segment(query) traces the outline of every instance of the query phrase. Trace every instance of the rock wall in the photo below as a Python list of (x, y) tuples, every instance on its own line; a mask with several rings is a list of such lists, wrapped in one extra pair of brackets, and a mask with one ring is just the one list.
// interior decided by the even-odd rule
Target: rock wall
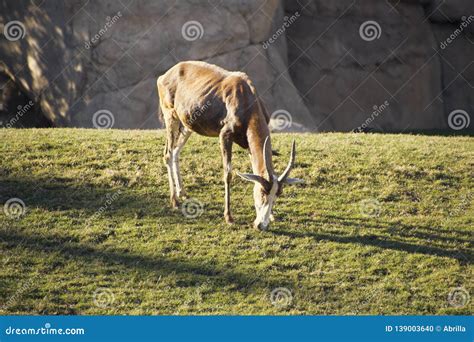
[(0, 17), (4, 24), (18, 19), (24, 26), (25, 38), (12, 41), (2, 38), (0, 46), (0, 59), (8, 73), (17, 82), (38, 101), (45, 115), (58, 126), (92, 127), (94, 112), (105, 111), (112, 113), (113, 128), (158, 128), (156, 78), (179, 61), (195, 59), (210, 61), (232, 70), (243, 70), (251, 76), (270, 111), (280, 108), (292, 108), (309, 117), (307, 109), (301, 100), (286, 70), (286, 49), (284, 38), (265, 50), (261, 44), (272, 33), (274, 24), (282, 21), (283, 7), (279, 1), (238, 1), (220, 2), (180, 1), (171, 6), (169, 1), (130, 1), (126, 8), (120, 1), (39, 1), (34, 2), (22, 1), (5, 1), (1, 2)]
[[(0, 71), (8, 75), (54, 126), (134, 128), (155, 128), (160, 126), (156, 113), (158, 102), (155, 82), (157, 77), (179, 61), (194, 59), (209, 61), (228, 69), (246, 71), (252, 78), (270, 113), (277, 111), (291, 115), (293, 129), (324, 131), (333, 130), (348, 131), (361, 127), (365, 130), (401, 131), (447, 129), (447, 115), (454, 109), (463, 109), (472, 116), (474, 112), (472, 86), (473, 70), (472, 24), (444, 49), (439, 48), (441, 40), (455, 30), (465, 16), (474, 15), (471, 1), (455, 0), (415, 0), (393, 3), (375, 0), (356, 1), (344, 0), (330, 2), (319, 0), (282, 1), (274, 0), (245, 1), (237, 0), (184, 1), (144, 0), (116, 1), (0, 0), (0, 27), (4, 33), (0, 40)], [(375, 21), (381, 28), (380, 36), (373, 40), (363, 40), (358, 30), (365, 21)], [(110, 117), (104, 122), (94, 121), (95, 113), (105, 113)]]
[[(447, 47), (441, 47), (442, 41), (451, 35), (465, 18), (474, 13), (472, 1), (399, 1), (395, 2), (371, 0), (353, 2), (349, 0), (329, 2), (318, 0), (286, 1), (287, 16), (297, 11), (302, 14), (301, 19), (289, 28), (287, 36), (290, 73), (312, 116), (312, 124), (321, 130), (336, 130), (349, 131), (354, 129), (388, 131), (408, 131), (449, 129), (448, 116), (451, 111), (461, 109), (472, 115), (474, 111), (474, 95), (472, 90), (474, 50), (472, 35), (467, 32), (474, 28), (474, 22)], [(365, 36), (362, 27), (368, 27)]]
[(13, 82), (9, 76), (1, 72), (0, 73), (0, 127), (15, 128), (42, 127), (51, 127), (52, 125), (50, 121), (43, 115), (40, 109), (24, 90), (19, 87), (17, 83)]

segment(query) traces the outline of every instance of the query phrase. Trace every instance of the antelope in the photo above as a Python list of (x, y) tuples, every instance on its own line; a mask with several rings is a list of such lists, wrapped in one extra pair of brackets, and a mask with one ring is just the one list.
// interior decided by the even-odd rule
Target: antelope
[(166, 128), (166, 140), (163, 159), (168, 175), (171, 207), (179, 209), (179, 200), (185, 198), (179, 167), (179, 154), (192, 132), (211, 137), (219, 137), (224, 173), (225, 202), (224, 217), (227, 223), (233, 223), (230, 201), (230, 185), (232, 178), (232, 168), (231, 163), (233, 142), (249, 151), (253, 173), (237, 173), (241, 178), (254, 183), (253, 193), (256, 216), (254, 226), (261, 230), (266, 230), (273, 219), (272, 210), (276, 198), (282, 194), (283, 185), (301, 182), (303, 180), (289, 177), (295, 161), (295, 141), (293, 141), (289, 163), (281, 175), (277, 176), (273, 170), (270, 133), (268, 128), (269, 116), (257, 94), (256, 89), (247, 75), (242, 72), (231, 72), (215, 65), (199, 61), (187, 61), (178, 63), (158, 78), (157, 85), (162, 119)]

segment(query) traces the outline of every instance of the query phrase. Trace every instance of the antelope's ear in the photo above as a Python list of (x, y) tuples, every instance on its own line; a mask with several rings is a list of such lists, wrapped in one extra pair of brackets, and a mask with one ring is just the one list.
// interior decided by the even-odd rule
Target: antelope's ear
[(298, 178), (291, 178), (287, 177), (289, 178), (284, 179), (283, 183), (286, 184), (294, 184), (305, 183), (305, 180)]

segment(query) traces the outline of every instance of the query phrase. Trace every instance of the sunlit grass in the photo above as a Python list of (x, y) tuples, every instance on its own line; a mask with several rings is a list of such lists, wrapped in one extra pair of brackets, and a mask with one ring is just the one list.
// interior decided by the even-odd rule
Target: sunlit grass
[[(268, 232), (257, 231), (251, 224), (254, 218), (251, 185), (234, 176), (232, 191), (234, 226), (227, 226), (222, 218), (223, 204), (222, 168), (217, 139), (192, 136), (180, 157), (183, 179), (188, 195), (203, 205), (202, 215), (193, 219), (169, 208), (166, 170), (162, 163), (164, 132), (66, 129), (34, 130), (4, 130), (0, 131), (0, 205), (12, 198), (22, 198), (28, 210), (17, 220), (0, 213), (0, 314), (41, 314), (472, 314), (472, 299), (467, 305), (453, 305), (448, 302), (449, 292), (458, 287), (472, 294), (472, 264), (474, 139), (466, 137), (433, 137), (406, 135), (324, 134), (273, 135), (273, 145), (281, 154), (273, 159), (278, 171), (282, 171), (288, 159), (291, 139), (297, 140), (297, 162), (292, 176), (306, 179), (306, 184), (287, 187), (275, 207), (277, 220)], [(236, 147), (234, 151), (234, 170), (251, 171), (247, 152)], [(288, 288), (292, 296), (282, 305), (273, 305), (270, 299), (271, 290), (280, 287)]]

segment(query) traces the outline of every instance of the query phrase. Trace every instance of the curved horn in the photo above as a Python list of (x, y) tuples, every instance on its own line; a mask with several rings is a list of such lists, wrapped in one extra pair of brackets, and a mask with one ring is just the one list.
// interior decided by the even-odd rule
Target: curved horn
[(263, 152), (265, 168), (267, 173), (268, 181), (272, 183), (273, 177), (273, 167), (271, 161), (272, 156), (272, 152), (269, 141), (270, 136), (267, 136), (264, 143)]
[(289, 163), (288, 164), (286, 168), (280, 176), (279, 175), (278, 182), (284, 182), (288, 177), (290, 172), (294, 165), (296, 153), (295, 144), (295, 140), (293, 140)]
[(259, 183), (266, 191), (270, 191), (271, 187), (270, 183), (267, 180), (260, 176), (252, 174), (245, 173), (241, 173), (237, 171), (237, 175), (246, 180), (251, 181), (257, 183)]

